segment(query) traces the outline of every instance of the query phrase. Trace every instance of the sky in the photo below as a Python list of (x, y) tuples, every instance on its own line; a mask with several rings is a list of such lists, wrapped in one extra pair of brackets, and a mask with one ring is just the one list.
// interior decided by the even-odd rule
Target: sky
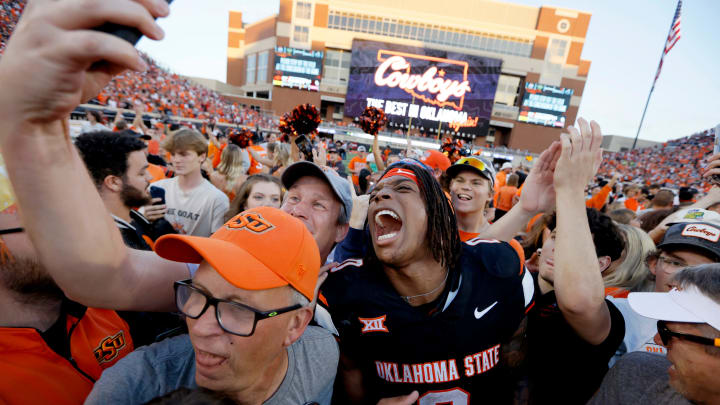
[[(593, 14), (581, 58), (592, 61), (578, 116), (596, 120), (607, 135), (635, 136), (676, 6), (676, 0), (555, 0), (548, 2), (536, 0), (514, 0), (513, 3), (538, 7), (544, 5), (579, 10)], [(685, 0), (682, 11), (681, 38), (665, 59), (662, 71), (652, 95), (640, 135), (641, 139), (660, 141), (682, 137), (720, 124), (720, 74), (720, 25), (716, 22), (720, 13), (720, 0)], [(225, 81), (226, 73), (228, 10), (243, 11), (243, 22), (250, 23), (278, 13), (279, 0), (206, 0), (201, 3), (196, 0), (175, 0), (171, 6), (171, 17), (160, 21), (167, 37), (159, 43), (143, 38), (138, 47), (153, 57), (163, 66), (181, 74)]]

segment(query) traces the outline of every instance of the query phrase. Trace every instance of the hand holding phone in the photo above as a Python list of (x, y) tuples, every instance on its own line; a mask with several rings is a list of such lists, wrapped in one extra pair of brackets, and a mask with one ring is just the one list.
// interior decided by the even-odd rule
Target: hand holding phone
[(150, 195), (153, 200), (158, 199), (160, 200), (155, 201), (151, 204), (153, 205), (165, 205), (165, 191), (163, 188), (155, 186), (150, 186), (150, 190), (149, 188)]
[[(139, 30), (133, 27), (130, 27), (113, 23), (105, 23), (100, 26), (96, 27), (95, 30), (111, 34), (123, 39), (131, 43), (131, 44), (136, 45), (137, 43), (143, 35)], [(168, 4), (171, 4), (173, 0), (165, 0)]]

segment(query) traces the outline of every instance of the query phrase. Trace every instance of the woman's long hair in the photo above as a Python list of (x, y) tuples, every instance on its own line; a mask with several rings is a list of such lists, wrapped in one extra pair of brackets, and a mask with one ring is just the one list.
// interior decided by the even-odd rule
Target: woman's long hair
[(279, 179), (271, 175), (264, 173), (260, 173), (249, 176), (239, 189), (235, 198), (231, 202), (228, 210), (225, 216), (225, 221), (229, 220), (233, 217), (246, 209), (245, 205), (255, 184), (262, 182), (268, 182), (276, 184), (280, 190), (281, 202), (283, 195), (283, 188)]
[(243, 152), (240, 147), (233, 144), (228, 144), (221, 153), (221, 161), (216, 170), (226, 178), (226, 191), (230, 191), (233, 189), (235, 182), (240, 176), (244, 174), (243, 165)]

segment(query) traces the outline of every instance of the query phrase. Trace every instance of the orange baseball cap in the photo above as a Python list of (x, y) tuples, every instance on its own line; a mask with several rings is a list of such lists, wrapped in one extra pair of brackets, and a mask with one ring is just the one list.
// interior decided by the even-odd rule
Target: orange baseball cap
[(451, 165), (449, 158), (441, 152), (436, 150), (426, 150), (424, 153), (424, 157), (420, 160), (431, 168), (446, 171)]
[(206, 261), (225, 279), (236, 287), (249, 290), (262, 290), (290, 285), (310, 300), (313, 300), (321, 262), (318, 247), (313, 237), (301, 221), (278, 209), (269, 207), (259, 207), (242, 212), (228, 221), (209, 238), (178, 234), (165, 235), (157, 240), (155, 247), (156, 253), (166, 259), (188, 263), (198, 263)]

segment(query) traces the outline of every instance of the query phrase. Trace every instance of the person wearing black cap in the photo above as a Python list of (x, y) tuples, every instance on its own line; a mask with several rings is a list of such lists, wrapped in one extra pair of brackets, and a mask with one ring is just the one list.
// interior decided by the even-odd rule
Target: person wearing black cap
[(678, 194), (679, 204), (682, 207), (687, 206), (693, 204), (696, 194), (698, 194), (698, 190), (694, 188), (690, 187), (681, 187)]
[(346, 168), (342, 160), (338, 150), (332, 143), (328, 151), (329, 158), (327, 163), (329, 167), (335, 169), (338, 174), (343, 178), (347, 178)]
[[(710, 211), (699, 209), (691, 209), (678, 212), (674, 216), (677, 220), (670, 225), (663, 239), (657, 246), (657, 250), (648, 255), (646, 259), (649, 269), (655, 280), (655, 292), (669, 292), (674, 286), (672, 276), (682, 268), (703, 264), (720, 262), (720, 214)], [(656, 331), (655, 322), (632, 311), (627, 300), (617, 299), (612, 302), (620, 309), (627, 321), (624, 343), (627, 352), (638, 351), (663, 355), (667, 352), (664, 347), (655, 343), (653, 337)]]
[(551, 210), (554, 206), (553, 172), (552, 168), (553, 160), (558, 160), (556, 154), (559, 150), (559, 143), (554, 143), (540, 155), (529, 174), (520, 201), (501, 219), (491, 225), (487, 220), (484, 214), (492, 200), (496, 174), (491, 164), (476, 156), (463, 157), (446, 170), (447, 185), (458, 224), (461, 240), (465, 241), (479, 236), (507, 241), (511, 241), (514, 236), (527, 225), (528, 221), (536, 214)]

